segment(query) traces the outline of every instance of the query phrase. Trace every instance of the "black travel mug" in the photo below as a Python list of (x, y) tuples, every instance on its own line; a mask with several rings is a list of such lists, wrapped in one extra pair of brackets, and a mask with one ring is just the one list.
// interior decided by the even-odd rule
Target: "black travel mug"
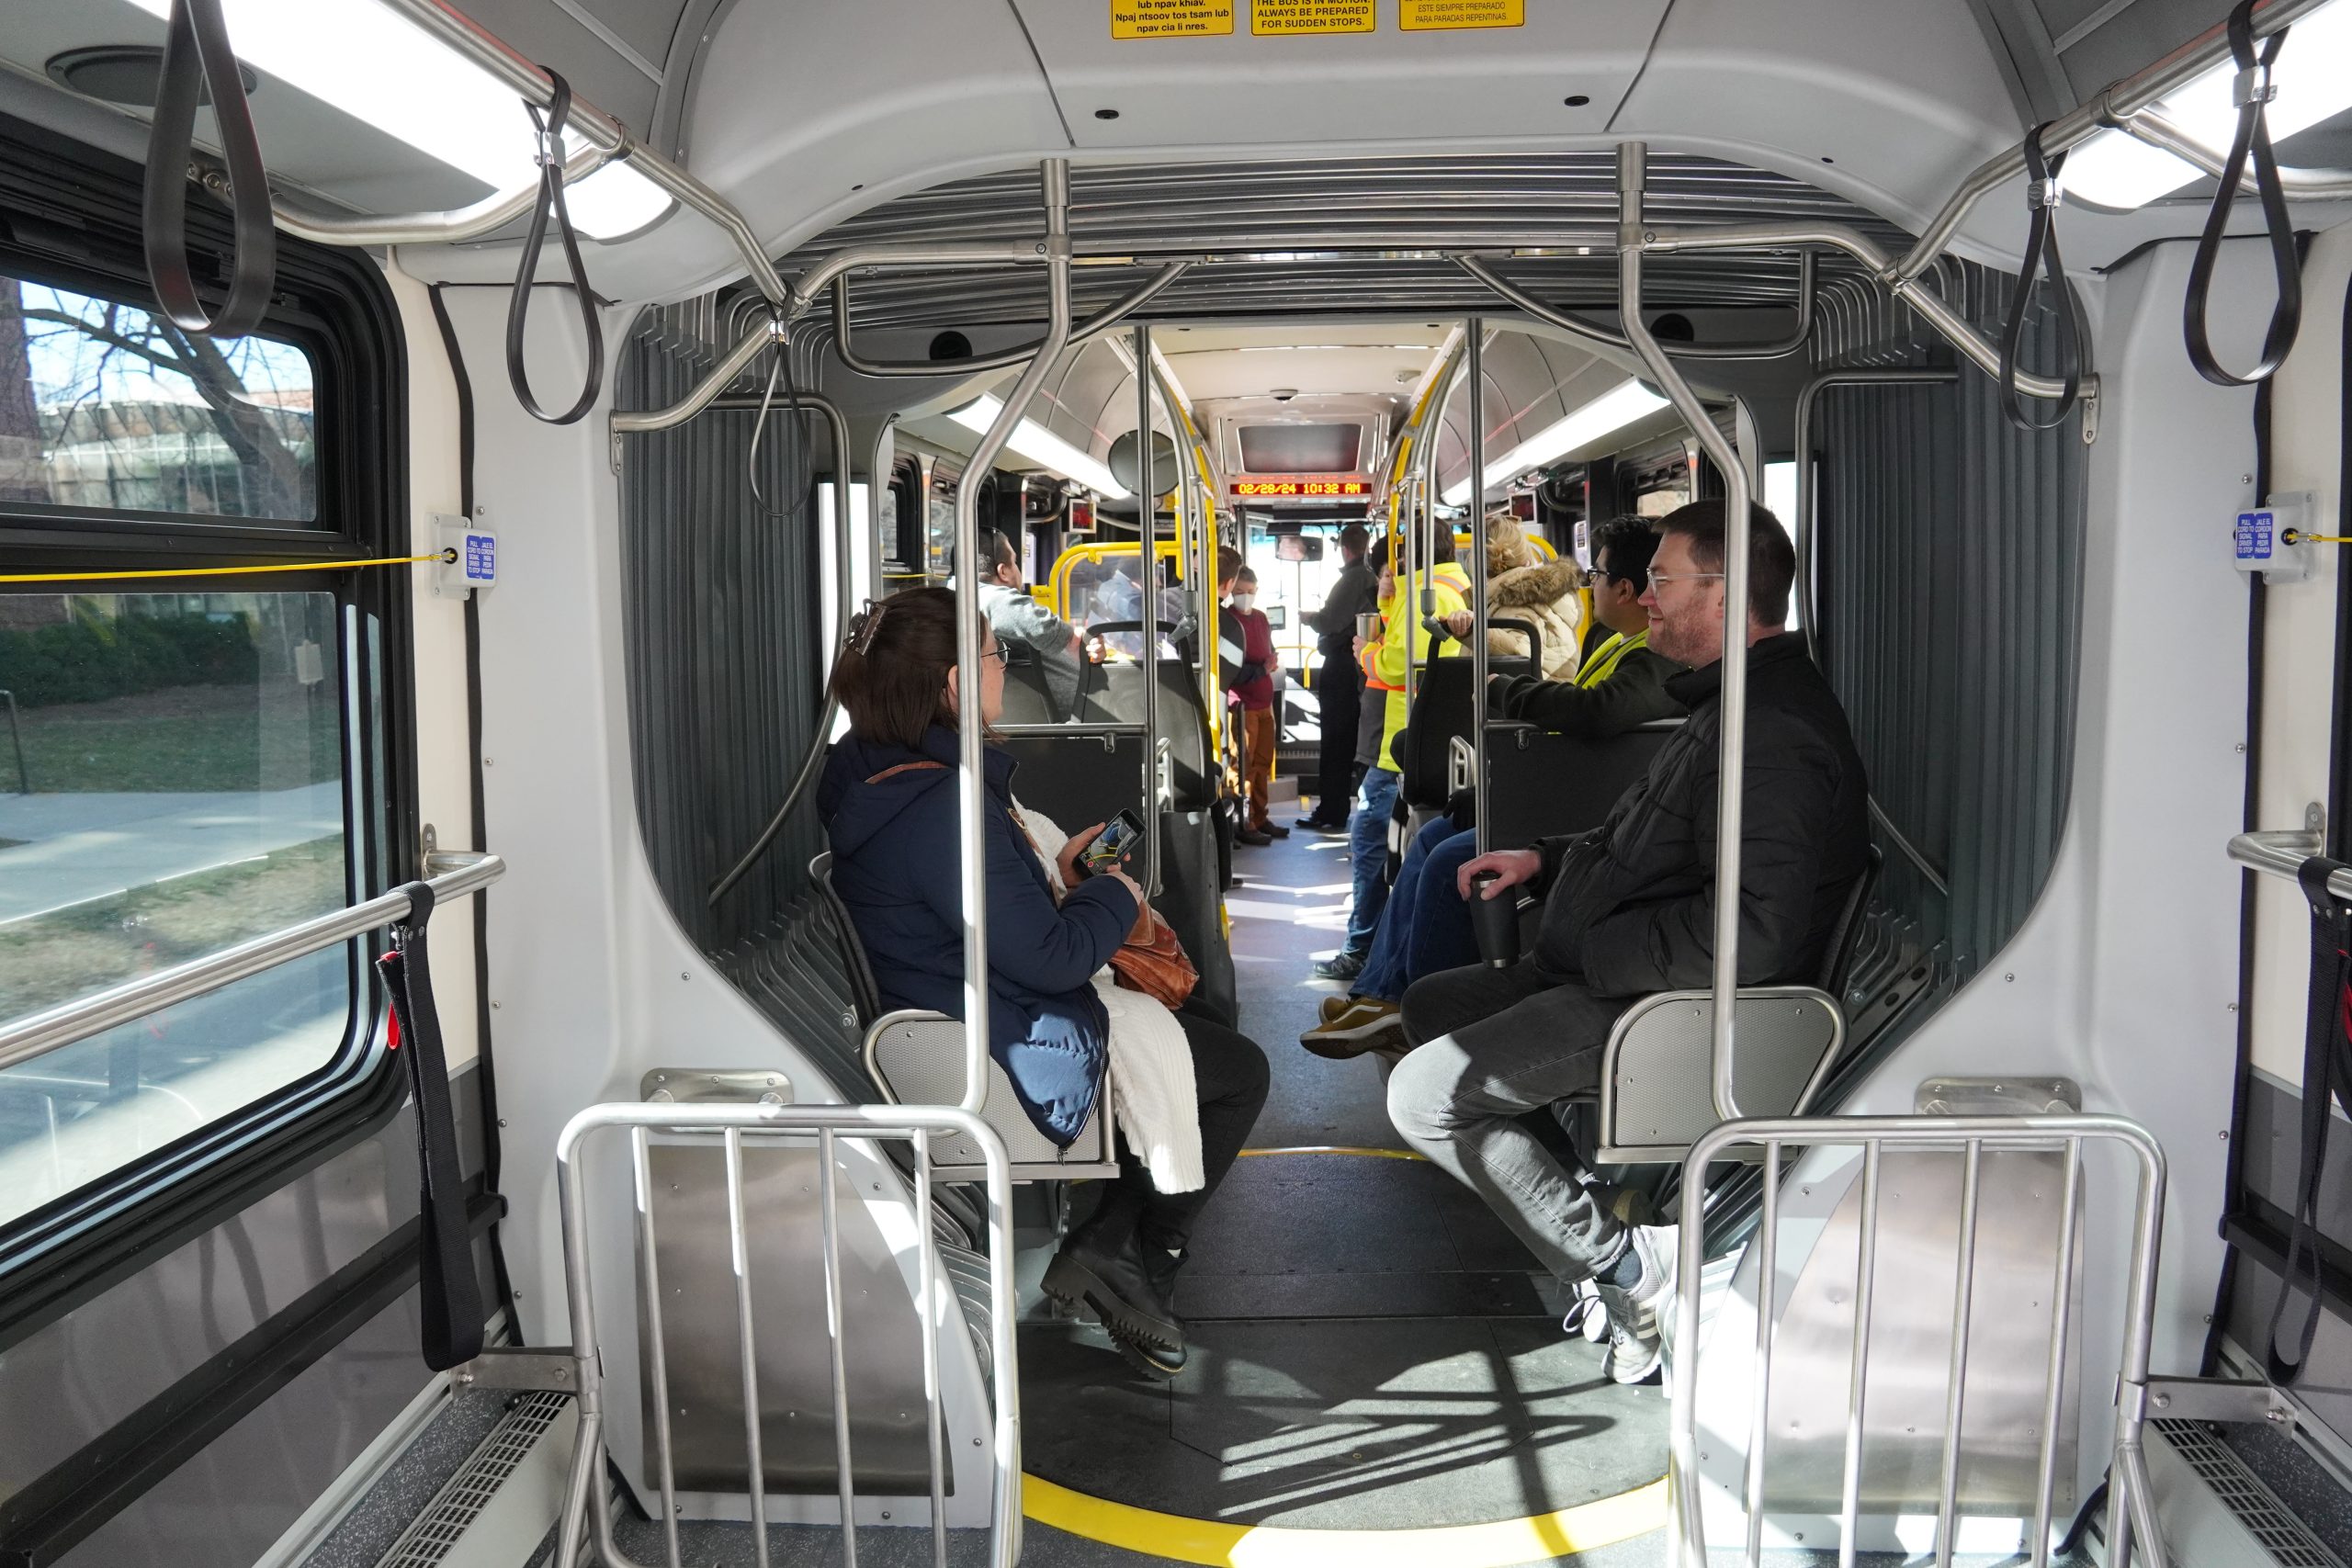
[(1520, 957), (1518, 903), (1515, 889), (1509, 889), (1491, 898), (1485, 897), (1486, 890), (1501, 874), (1497, 871), (1488, 870), (1476, 873), (1472, 879), (1470, 897), (1472, 919), (1478, 947), (1487, 964), (1496, 967), (1509, 966)]

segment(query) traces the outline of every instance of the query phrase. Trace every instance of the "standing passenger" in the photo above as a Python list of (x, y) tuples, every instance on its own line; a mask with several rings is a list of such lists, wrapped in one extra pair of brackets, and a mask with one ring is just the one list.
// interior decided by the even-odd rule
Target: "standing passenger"
[(1365, 561), (1369, 534), (1362, 524), (1350, 524), (1340, 531), (1338, 543), (1343, 564), (1320, 609), (1306, 618), (1317, 635), (1320, 658), (1315, 686), (1320, 728), (1319, 763), (1314, 809), (1296, 822), (1299, 827), (1332, 835), (1345, 831), (1356, 781), (1353, 765), (1357, 725), (1363, 705), (1363, 677), (1352, 650), (1358, 615), (1374, 611), (1378, 599), (1374, 570)]
[(1248, 814), (1244, 827), (1236, 836), (1238, 842), (1261, 847), (1290, 835), (1290, 829), (1272, 823), (1268, 810), (1278, 741), (1272, 675), (1276, 656), (1269, 617), (1255, 608), (1256, 573), (1244, 565), (1236, 573), (1228, 612), (1240, 641), (1238, 677), (1229, 693), (1242, 708)]

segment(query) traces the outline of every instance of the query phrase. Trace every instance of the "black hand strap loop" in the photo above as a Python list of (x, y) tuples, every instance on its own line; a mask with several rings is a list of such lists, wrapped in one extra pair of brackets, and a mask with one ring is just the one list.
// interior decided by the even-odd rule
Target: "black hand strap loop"
[[(2252, 34), (2252, 0), (2239, 0), (2227, 22), (2229, 42), (2239, 70), (2233, 89), (2239, 114), (2235, 132), (2193, 260), (2185, 299), (2185, 339), (2189, 358), (2202, 378), (2219, 386), (2246, 386), (2270, 378), (2285, 361), (2299, 334), (2301, 312), (2300, 259), (2267, 121), (2267, 106), (2276, 95), (2270, 74), (2286, 36), (2286, 28), (2268, 36), (2257, 51)], [(2242, 376), (2221, 366), (2211, 348), (2207, 322), (2209, 299), (2221, 246), (2250, 158), (2271, 253), (2278, 294), (2258, 363)]]
[[(2330, 1098), (2352, 1113), (2352, 911), (2328, 890), (2332, 874), (2346, 869), (2342, 863), (2313, 856), (2298, 868), (2298, 879), (2312, 911), (2312, 943), (2301, 1106), (2301, 1145), (2294, 1213), (2280, 1288), (2267, 1333), (2266, 1359), (2271, 1382), (2284, 1386), (2296, 1381), (2307, 1363), (2321, 1309), (2321, 1269), (2318, 1248), (2322, 1182), (2331, 1121)], [(2291, 1297), (2299, 1288), (2306, 1292), (2305, 1309), (2290, 1356), (2282, 1353), (2280, 1332)]]
[[(259, 324), (274, 290), (275, 228), (266, 177), (238, 64), (221, 17), (220, 0), (174, 0), (158, 85), (143, 183), (142, 225), (145, 257), (160, 307), (170, 321), (186, 332), (224, 337), (245, 336)], [(208, 96), (219, 128), (231, 186), (233, 250), (228, 295), (218, 312), (208, 314), (197, 288), (187, 255), (187, 207), (195, 118), (199, 102)]]
[[(524, 242), (507, 321), (506, 355), (511, 385), (525, 410), (540, 422), (560, 425), (578, 422), (594, 404), (601, 392), (605, 356), (601, 323), (566, 201), (563, 133), (571, 110), (571, 92), (562, 75), (548, 71), (553, 98), (544, 118), (536, 105), (525, 105), (534, 126), (540, 186)], [(552, 214), (580, 310), (588, 366), (582, 390), (567, 411), (551, 415), (535, 398), (529, 385), (524, 353), (526, 323), (535, 278)]]
[(415, 1114), (420, 1175), (419, 1226), (421, 1337), (424, 1359), (436, 1372), (473, 1359), (482, 1352), (484, 1311), (474, 1265), (447, 1066), (432, 987), (425, 935), (435, 897), (429, 884), (419, 880), (401, 888), (411, 899), (411, 914), (391, 927), (393, 948), (376, 962), (389, 994), (401, 1053), (405, 1055)]
[[(2045, 159), (2041, 143), (2045, 127), (2037, 126), (2024, 138), (2023, 152), (2028, 175), (2029, 232), (2021, 266), (2013, 287), (2002, 336), (1998, 380), (2003, 412), (2009, 423), (2020, 431), (2036, 432), (2056, 428), (2072, 413), (2079, 400), (2087, 328), (2065, 276), (2053, 220), (2064, 196), (2060, 179), (2066, 153)], [(2018, 385), (2018, 357), (2038, 269), (2045, 276), (2062, 321), (2058, 358), (2064, 385), (2053, 412), (2047, 419), (2034, 419)]]

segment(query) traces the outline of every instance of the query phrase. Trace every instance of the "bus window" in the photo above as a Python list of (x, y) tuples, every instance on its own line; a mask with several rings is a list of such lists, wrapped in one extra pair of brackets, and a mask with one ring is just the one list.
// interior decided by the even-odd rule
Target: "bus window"
[(121, 302), (0, 275), (0, 501), (106, 513), (198, 515), (310, 522), (317, 516), (314, 386), (311, 361), (299, 347), (259, 336), (220, 341), (184, 332), (166, 319)]
[[(28, 595), (0, 598), (0, 1019), (21, 1018), (341, 908), (348, 901), (337, 615), (332, 593), (306, 592)], [(352, 1002), (348, 957), (340, 948), (318, 953), (0, 1073), (0, 1224), (328, 1065), (344, 1044)]]

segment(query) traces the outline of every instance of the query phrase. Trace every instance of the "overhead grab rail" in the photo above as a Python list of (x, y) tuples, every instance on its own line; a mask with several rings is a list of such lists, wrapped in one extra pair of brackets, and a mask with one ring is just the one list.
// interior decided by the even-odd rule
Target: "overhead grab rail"
[[(175, 325), (190, 333), (232, 338), (245, 335), (258, 326), (274, 290), (276, 252), (266, 175), (234, 51), (231, 46), (219, 0), (173, 0), (156, 96), (143, 182), (142, 231), (149, 274), (161, 308)], [(197, 289), (187, 255), (187, 207), (195, 118), (200, 98), (211, 103), (228, 165), (223, 177), (233, 220), (229, 288), (219, 310), (208, 313)]]
[[(2232, 90), (2239, 118), (2192, 261), (2184, 303), (2184, 331), (2188, 355), (2203, 379), (2221, 386), (2245, 386), (2269, 378), (2284, 362), (2299, 335), (2301, 315), (2301, 259), (2267, 126), (2267, 107), (2277, 94), (2270, 72), (2288, 34), (2285, 27), (2272, 32), (2256, 48), (2251, 16), (2253, 0), (2240, 0), (2225, 24), (2230, 50), (2238, 68)], [(2221, 247), (2250, 158), (2276, 277), (2276, 299), (2258, 362), (2243, 376), (2223, 367), (2212, 351), (2209, 334), (2208, 302)]]
[[(413, 918), (413, 899), (404, 888), (251, 940), (216, 953), (141, 976), (96, 994), (0, 1026), (0, 1072), (185, 1001), (214, 992), (244, 978)], [(493, 853), (440, 852), (424, 857), (429, 886), (435, 900), (443, 903), (486, 887), (503, 874), (505, 863)]]
[[(565, 195), (567, 176), (563, 135), (573, 100), (570, 85), (560, 74), (550, 72), (551, 100), (545, 112), (526, 100), (525, 107), (533, 126), (539, 181), (509, 301), (505, 346), (506, 366), (511, 387), (524, 410), (540, 423), (562, 425), (577, 423), (596, 400), (602, 389), (605, 366), (604, 340), (596, 299), (589, 283)], [(581, 392), (571, 406), (560, 413), (551, 413), (537, 401), (530, 387), (525, 355), (526, 325), (548, 221), (556, 224), (581, 319), (587, 366)]]
[[(873, 378), (902, 378), (956, 376), (1004, 368), (1028, 361), (1040, 346), (1035, 342), (987, 354), (939, 361), (873, 361), (860, 356), (854, 344), (849, 296), (849, 276), (845, 273), (836, 276), (831, 284), (835, 351), (845, 365), (855, 373)], [(1171, 262), (1136, 289), (1107, 307), (1071, 333), (1069, 346), (1076, 347), (1110, 330), (1181, 278), (1193, 266), (1190, 261)]]
[[(1784, 357), (1804, 348), (1812, 334), (1815, 313), (1816, 253), (1810, 248), (1800, 250), (1795, 325), (1789, 336), (1772, 343), (1755, 344), (1667, 344), (1667, 351), (1677, 358), (1721, 360), (1765, 360)], [(1453, 258), (1457, 265), (1500, 298), (1537, 320), (1547, 322), (1589, 344), (1623, 352), (1634, 351), (1627, 337), (1562, 308), (1549, 306), (1494, 271), (1486, 256), (1458, 255)]]
[[(2104, 128), (2124, 127), (2168, 96), (2232, 55), (2227, 23), (2211, 28), (2162, 60), (2113, 85), (2094, 98), (2041, 128), (2041, 145), (2045, 153), (2067, 152)], [(1903, 257), (1881, 276), (1891, 284), (1917, 279), (1937, 262), (1978, 200), (2027, 173), (2022, 142), (1981, 164), (1967, 176)], [(2271, 0), (2251, 10), (2251, 38), (2265, 39), (2328, 4), (2331, 0)]]

